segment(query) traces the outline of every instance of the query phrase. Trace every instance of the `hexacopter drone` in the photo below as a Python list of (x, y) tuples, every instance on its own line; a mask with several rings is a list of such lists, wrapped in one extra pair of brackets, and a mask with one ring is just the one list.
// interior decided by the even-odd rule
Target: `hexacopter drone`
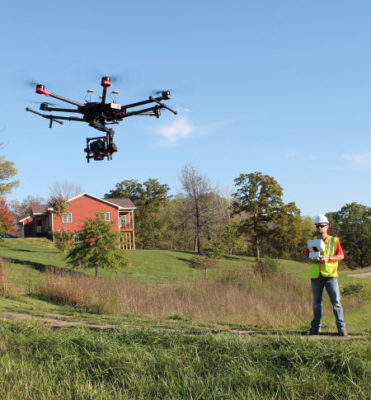
[[(111, 78), (106, 76), (102, 78), (101, 83), (103, 90), (100, 102), (87, 101), (83, 104), (63, 97), (50, 92), (45, 89), (45, 85), (41, 84), (36, 85), (36, 93), (45, 95), (73, 105), (77, 107), (72, 109), (52, 107), (46, 102), (41, 103), (39, 110), (53, 112), (51, 111), (74, 113), (82, 114), (82, 117), (64, 116), (48, 115), (38, 112), (27, 107), (26, 110), (42, 117), (50, 120), (49, 128), (51, 128), (54, 121), (63, 125), (63, 120), (72, 121), (86, 122), (93, 128), (106, 133), (105, 136), (86, 138), (87, 144), (85, 150), (88, 163), (92, 157), (95, 161), (103, 160), (105, 156), (108, 160), (112, 159), (112, 154), (117, 151), (117, 146), (113, 142), (114, 130), (105, 125), (117, 124), (125, 118), (137, 115), (144, 115), (160, 117), (161, 109), (164, 108), (175, 114), (178, 113), (161, 102), (161, 101), (170, 99), (170, 91), (166, 90), (157, 93), (157, 97), (150, 96), (147, 100), (125, 105), (120, 105), (114, 101), (106, 104), (107, 90), (111, 85)], [(156, 103), (150, 107), (138, 109), (138, 108), (151, 103)], [(112, 94), (116, 95), (119, 93), (113, 90)], [(91, 89), (87, 93), (94, 93)]]

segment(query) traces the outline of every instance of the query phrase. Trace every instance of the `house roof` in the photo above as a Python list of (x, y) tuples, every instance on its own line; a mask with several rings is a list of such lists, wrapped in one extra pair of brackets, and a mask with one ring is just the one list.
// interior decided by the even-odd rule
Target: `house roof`
[(112, 205), (120, 209), (128, 209), (132, 210), (136, 209), (136, 208), (132, 201), (128, 198), (124, 198), (106, 199), (99, 198), (88, 193), (83, 193), (70, 199), (67, 201), (71, 201), (82, 196), (88, 196), (99, 201)]
[[(116, 207), (120, 210), (135, 210), (136, 208), (133, 202), (128, 198), (120, 198), (106, 199), (102, 199), (87, 193), (83, 193), (79, 195), (69, 199), (69, 202), (80, 197), (84, 196), (88, 196), (99, 201), (112, 205)], [(31, 209), (32, 210), (31, 215), (41, 215), (46, 213), (50, 207), (46, 204), (41, 205), (33, 205)]]
[(27, 219), (32, 219), (32, 216), (30, 215), (26, 217), (25, 217), (18, 221), (18, 223), (24, 223), (22, 222), (29, 220)]
[(34, 215), (40, 215), (46, 213), (48, 209), (48, 205), (44, 205), (46, 204), (42, 205), (32, 205), (31, 210), (31, 214)]
[(110, 198), (105, 200), (106, 201), (110, 203), (112, 203), (126, 209), (136, 209), (136, 208), (133, 202), (128, 198)]

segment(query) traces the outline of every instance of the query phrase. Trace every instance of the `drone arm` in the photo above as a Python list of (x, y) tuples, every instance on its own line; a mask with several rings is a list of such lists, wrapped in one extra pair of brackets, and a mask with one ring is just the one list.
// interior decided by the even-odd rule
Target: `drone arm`
[(60, 120), (75, 121), (82, 122), (86, 122), (83, 118), (71, 117), (60, 116), (56, 116), (50, 115), (52, 116), (48, 116), (41, 114), (44, 118), (51, 118), (55, 120), (56, 118)]
[(141, 106), (147, 104), (149, 104), (155, 102), (160, 102), (161, 100), (165, 100), (170, 99), (170, 92), (166, 91), (164, 91), (162, 96), (154, 98), (155, 97), (150, 96), (148, 100), (144, 100), (139, 102), (134, 103), (123, 106), (121, 107), (124, 109)]
[(168, 110), (174, 114), (175, 115), (177, 115), (177, 112), (173, 110), (164, 104), (160, 102), (157, 98), (153, 98), (151, 95), (150, 99), (154, 102), (158, 103), (160, 105), (164, 108)]
[(56, 119), (56, 118), (60, 118), (58, 117), (45, 115), (36, 111), (33, 110), (29, 108), (26, 108), (26, 111), (31, 112), (38, 115), (42, 117), (50, 120), (50, 127), (52, 127), (52, 125), (53, 121), (54, 121), (62, 125), (63, 123), (63, 122)]
[(64, 102), (66, 102), (70, 104), (72, 104), (78, 107), (82, 107), (83, 105), (83, 104), (63, 97), (49, 92), (49, 96)]
[(62, 116), (46, 115), (43, 114), (33, 110), (29, 108), (26, 108), (26, 111), (28, 111), (38, 115), (44, 118), (55, 121), (61, 124), (63, 124), (63, 122), (59, 120), (77, 121), (84, 122), (85, 122), (85, 120), (81, 118), (71, 117)]
[[(45, 107), (41, 109), (44, 111), (51, 111), (63, 112), (78, 113), (82, 113), (82, 111), (78, 109), (71, 109), (59, 108), (49, 107)], [(44, 102), (43, 104), (45, 104)]]
[(49, 91), (49, 96), (59, 100), (67, 103), (72, 104), (78, 107), (82, 107), (84, 105), (81, 103), (77, 102), (73, 100), (68, 99), (58, 95), (54, 94), (50, 92)]
[(124, 118), (137, 115), (144, 115), (155, 116), (159, 116), (159, 111), (161, 107), (159, 106), (155, 106), (153, 107), (152, 107), (140, 110), (129, 112), (124, 115)]
[(41, 94), (45, 94), (43, 95), (49, 96), (58, 100), (72, 104), (78, 107), (83, 107), (83, 104), (58, 95), (53, 93), (46, 90), (45, 91), (45, 86), (41, 84), (38, 84), (36, 88), (36, 93)]

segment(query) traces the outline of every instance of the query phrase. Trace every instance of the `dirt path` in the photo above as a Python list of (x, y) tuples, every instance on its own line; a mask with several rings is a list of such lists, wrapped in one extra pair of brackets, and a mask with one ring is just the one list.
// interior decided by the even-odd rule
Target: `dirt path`
[(371, 272), (366, 272), (368, 273), (352, 274), (348, 274), (348, 277), (352, 277), (363, 278), (371, 277)]
[[(102, 324), (91, 323), (87, 321), (68, 321), (60, 319), (44, 317), (34, 316), (29, 314), (21, 313), (10, 312), (6, 312), (2, 314), (5, 319), (16, 320), (25, 320), (41, 322), (53, 328), (65, 328), (77, 326), (83, 326), (98, 329), (107, 329), (112, 328), (116, 327), (114, 325)], [(58, 317), (62, 317), (66, 318), (68, 316), (58, 315)]]
[[(144, 329), (143, 326), (136, 326), (127, 324), (113, 325), (99, 322), (79, 321), (68, 321), (68, 316), (60, 314), (52, 314), (53, 317), (58, 317), (58, 318), (34, 316), (30, 314), (11, 312), (6, 312), (1, 315), (5, 320), (32, 321), (40, 322), (53, 329), (77, 327), (84, 327), (102, 330), (119, 328)], [(304, 339), (317, 340), (327, 339), (350, 340), (370, 339), (370, 335), (351, 335), (347, 337), (340, 337), (335, 333), (323, 333), (318, 335), (310, 336), (302, 335), (300, 331), (285, 332), (270, 330), (253, 329), (237, 330), (232, 329), (227, 331), (221, 330), (203, 331), (196, 328), (193, 330), (195, 331), (187, 332), (188, 334), (201, 335), (207, 333), (218, 334), (225, 333), (229, 333), (244, 336), (254, 335), (265, 336), (299, 336)], [(180, 331), (177, 329), (155, 327), (157, 331), (174, 332)], [(64, 319), (57, 319), (59, 318), (66, 318)]]

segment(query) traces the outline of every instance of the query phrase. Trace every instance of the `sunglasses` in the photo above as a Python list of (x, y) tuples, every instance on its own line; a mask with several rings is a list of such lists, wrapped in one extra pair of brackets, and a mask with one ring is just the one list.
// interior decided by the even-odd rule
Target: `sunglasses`
[(326, 224), (322, 224), (320, 225), (316, 225), (317, 228), (323, 228), (327, 226)]

